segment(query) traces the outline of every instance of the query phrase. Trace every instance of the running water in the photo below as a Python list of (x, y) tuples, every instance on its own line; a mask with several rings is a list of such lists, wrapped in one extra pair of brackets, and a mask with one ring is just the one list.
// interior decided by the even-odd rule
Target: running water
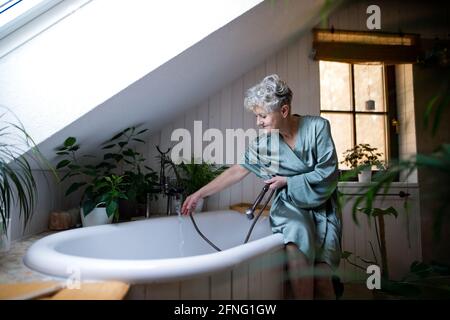
[(181, 205), (180, 200), (176, 199), (175, 200), (175, 210), (178, 216), (179, 236), (180, 243), (179, 244), (179, 253), (180, 257), (184, 257), (184, 246), (185, 242), (184, 238), (183, 229), (184, 220), (181, 214)]
[(180, 257), (184, 257), (184, 245), (185, 243), (183, 231), (183, 217), (180, 215), (178, 215), (179, 234), (180, 243), (179, 244), (179, 251)]

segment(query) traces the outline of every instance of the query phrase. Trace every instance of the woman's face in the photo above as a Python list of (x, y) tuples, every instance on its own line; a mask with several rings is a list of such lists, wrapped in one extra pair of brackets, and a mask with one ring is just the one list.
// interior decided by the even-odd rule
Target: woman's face
[(262, 108), (257, 106), (253, 108), (253, 111), (256, 117), (256, 122), (258, 126), (258, 127), (262, 128), (268, 132), (269, 132), (274, 129), (280, 129), (280, 124), (282, 120), (283, 119), (282, 114), (280, 111), (276, 111), (268, 113)]

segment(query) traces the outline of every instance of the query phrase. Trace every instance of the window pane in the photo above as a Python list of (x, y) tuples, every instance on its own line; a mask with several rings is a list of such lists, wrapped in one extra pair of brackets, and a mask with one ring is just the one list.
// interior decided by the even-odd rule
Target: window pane
[(385, 161), (386, 159), (386, 116), (382, 115), (357, 114), (356, 117), (357, 144), (366, 143), (371, 145), (369, 146), (378, 148), (377, 152), (382, 153), (382, 157), (379, 159)]
[[(342, 154), (348, 149), (352, 148), (353, 132), (353, 119), (351, 114), (339, 113), (328, 113), (324, 112), (320, 115), (330, 121), (331, 130), (333, 141), (334, 141), (339, 162), (343, 161), (344, 158)], [(350, 168), (344, 164), (339, 164), (339, 169), (346, 170)]]
[[(384, 96), (383, 91), (384, 86), (383, 77), (383, 65), (354, 65), (355, 100), (355, 107), (356, 111), (372, 111), (385, 112)], [(366, 109), (366, 103), (369, 99), (374, 101), (374, 109)]]
[(350, 64), (324, 61), (319, 61), (320, 75), (320, 99), (321, 109), (326, 110), (342, 110), (347, 111), (352, 110), (350, 70)]

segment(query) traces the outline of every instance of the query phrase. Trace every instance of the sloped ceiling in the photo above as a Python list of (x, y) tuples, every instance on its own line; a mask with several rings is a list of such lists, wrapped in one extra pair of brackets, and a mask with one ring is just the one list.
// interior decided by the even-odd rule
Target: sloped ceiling
[[(297, 37), (303, 32), (310, 32), (310, 28), (318, 22), (326, 1), (308, 0), (298, 0), (296, 1), (265, 1), (245, 13), (165, 63), (96, 107), (72, 123), (42, 142), (39, 146), (45, 156), (54, 161), (54, 150), (67, 136), (76, 136), (87, 152), (95, 151), (101, 143), (122, 129), (133, 125), (144, 124), (153, 134), (176, 117), (254, 67), (275, 51)], [(329, 10), (335, 9), (329, 5), (325, 7)]]

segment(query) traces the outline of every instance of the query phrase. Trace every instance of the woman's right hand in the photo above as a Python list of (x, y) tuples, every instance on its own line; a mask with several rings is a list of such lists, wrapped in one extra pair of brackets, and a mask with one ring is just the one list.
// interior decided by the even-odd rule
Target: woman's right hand
[(236, 164), (231, 167), (227, 169), (207, 184), (192, 194), (187, 197), (182, 206), (181, 211), (181, 215), (187, 215), (193, 212), (196, 207), (198, 202), (206, 196), (210, 196), (243, 179), (250, 171), (238, 164)]
[(198, 203), (203, 197), (197, 192), (195, 192), (187, 197), (184, 202), (182, 206), (181, 211), (182, 215), (187, 215), (192, 213), (195, 209)]

